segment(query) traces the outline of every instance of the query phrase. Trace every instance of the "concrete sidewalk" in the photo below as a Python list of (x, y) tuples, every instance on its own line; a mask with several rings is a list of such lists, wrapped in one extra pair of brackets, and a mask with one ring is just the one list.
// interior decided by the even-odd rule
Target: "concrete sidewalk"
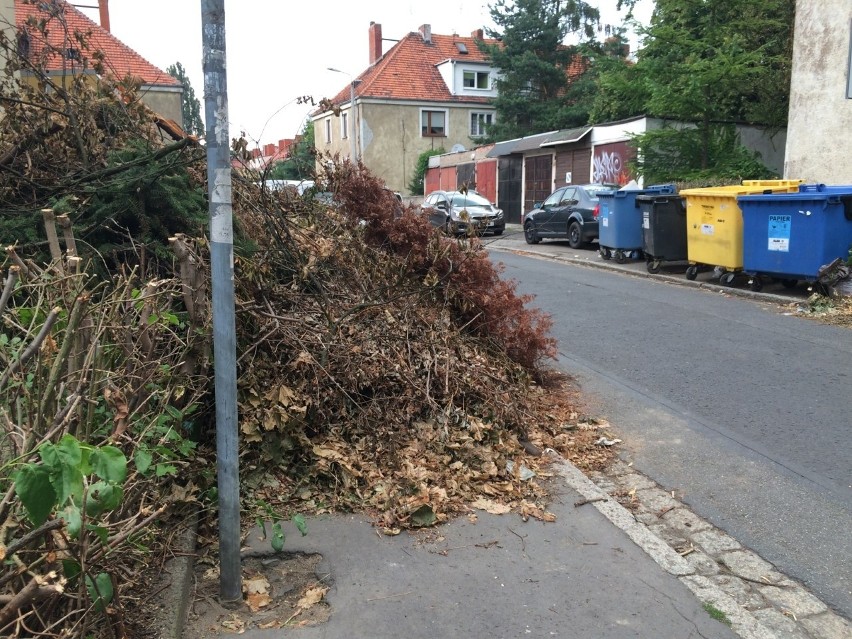
[[(556, 523), (523, 522), (516, 513), (497, 516), (478, 511), (475, 524), (464, 517), (429, 531), (384, 538), (364, 520), (353, 517), (323, 517), (309, 520), (309, 536), (299, 537), (295, 530), (288, 530), (287, 551), (322, 553), (324, 560), (317, 575), (332, 585), (326, 598), (331, 607), (331, 620), (315, 627), (269, 630), (247, 629), (244, 638), (289, 637), (350, 639), (355, 638), (395, 639), (557, 637), (685, 639), (689, 637), (730, 638), (738, 636), (725, 624), (712, 618), (700, 601), (677, 576), (694, 572), (680, 556), (636, 522), (628, 512), (611, 499), (575, 506), (586, 495), (603, 500), (607, 498), (583, 474), (567, 464), (556, 464), (560, 475), (553, 479), (557, 499), (549, 509), (557, 515)], [(744, 636), (764, 637), (754, 620), (735, 611), (729, 618)], [(725, 606), (724, 595), (720, 591), (703, 597), (717, 608)], [(614, 527), (598, 507), (615, 512), (620, 524)], [(252, 551), (263, 552), (269, 545), (254, 538)]]
[[(550, 488), (554, 499), (548, 509), (557, 515), (556, 522), (524, 521), (515, 513), (498, 516), (476, 511), (475, 521), (462, 517), (441, 526), (391, 537), (382, 536), (363, 516), (323, 516), (309, 519), (307, 537), (301, 537), (291, 524), (286, 525), (286, 552), (323, 555), (310, 580), (330, 587), (325, 599), (330, 608), (330, 619), (315, 626), (259, 629), (258, 624), (271, 618), (269, 611), (254, 617), (240, 606), (240, 635), (258, 639), (286, 637), (341, 639), (368, 637), (377, 639), (555, 637), (679, 639), (691, 637), (761, 639), (852, 639), (852, 626), (802, 587), (693, 513), (621, 461), (615, 477), (596, 477), (597, 484), (565, 460), (554, 455)], [(185, 636), (192, 639), (233, 636), (222, 624), (231, 613), (219, 607), (219, 614), (189, 619)], [(277, 562), (259, 531), (248, 536), (244, 557)], [(628, 511), (612, 496), (631, 488), (639, 502), (635, 512)], [(172, 576), (187, 587), (192, 580), (192, 567), (184, 563)], [(176, 619), (163, 637), (179, 637), (185, 620)], [(189, 588), (182, 593), (173, 592), (169, 600), (187, 602), (194, 595)], [(677, 550), (673, 538), (691, 538), (689, 548)], [(179, 608), (168, 606), (173, 616)]]

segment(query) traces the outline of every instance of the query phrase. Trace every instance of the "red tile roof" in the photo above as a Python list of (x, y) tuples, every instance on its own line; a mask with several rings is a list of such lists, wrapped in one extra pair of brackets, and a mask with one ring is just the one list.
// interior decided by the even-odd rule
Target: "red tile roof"
[[(474, 38), (455, 35), (431, 35), (431, 43), (425, 42), (420, 32), (410, 32), (383, 55), (377, 62), (358, 77), (361, 81), (356, 87), (356, 96), (402, 100), (471, 103), (488, 103), (491, 98), (475, 96), (451, 94), (438, 69), (439, 64), (449, 60), (487, 63), (488, 59), (479, 49)], [(350, 87), (348, 85), (331, 100), (336, 105), (350, 100)], [(468, 54), (461, 54), (456, 43), (463, 43)], [(489, 44), (496, 44), (497, 40), (484, 40)]]
[[(64, 0), (37, 1), (29, 0), (15, 0), (15, 19), (19, 30), (25, 28), (28, 20), (31, 16), (38, 20), (47, 20), (47, 44), (60, 50), (64, 47), (81, 48), (74, 35), (79, 34), (84, 36), (90, 49), (79, 51), (84, 58), (91, 59), (93, 51), (100, 50), (104, 56), (104, 66), (108, 73), (120, 79), (130, 74), (141, 79), (144, 84), (153, 85), (180, 86), (179, 81), (146, 60), (140, 55)], [(30, 36), (30, 56), (37, 56), (45, 49), (45, 42), (40, 33), (33, 29), (27, 29)], [(52, 71), (62, 70), (63, 61), (59, 55), (53, 54), (48, 59), (47, 70)], [(70, 40), (66, 43), (63, 22), (67, 25), (67, 30)]]

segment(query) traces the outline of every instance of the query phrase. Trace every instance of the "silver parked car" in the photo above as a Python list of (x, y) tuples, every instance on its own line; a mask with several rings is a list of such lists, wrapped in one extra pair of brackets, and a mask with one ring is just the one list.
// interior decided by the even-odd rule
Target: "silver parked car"
[(447, 234), (454, 235), (466, 234), (470, 232), (478, 234), (489, 232), (499, 236), (505, 231), (505, 220), (502, 209), (496, 208), (487, 198), (474, 191), (461, 192), (457, 191), (434, 191), (426, 196), (421, 207), (422, 211), (429, 216), (430, 221), (434, 226), (442, 228)]

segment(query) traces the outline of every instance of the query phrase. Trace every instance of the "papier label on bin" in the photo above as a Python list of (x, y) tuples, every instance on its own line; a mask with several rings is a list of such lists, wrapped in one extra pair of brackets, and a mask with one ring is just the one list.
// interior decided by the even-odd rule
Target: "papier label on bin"
[(602, 219), (602, 223), (604, 227), (608, 227), (608, 219), (609, 218), (605, 217), (603, 218)]
[(714, 226), (711, 224), (702, 224), (701, 227), (701, 233), (705, 235), (714, 235)]
[(768, 222), (768, 251), (789, 252), (789, 246), (792, 216), (788, 215), (769, 215)]
[(643, 214), (643, 228), (646, 229), (650, 229), (650, 221), (649, 217), (650, 217), (648, 213), (644, 213), (646, 214)]

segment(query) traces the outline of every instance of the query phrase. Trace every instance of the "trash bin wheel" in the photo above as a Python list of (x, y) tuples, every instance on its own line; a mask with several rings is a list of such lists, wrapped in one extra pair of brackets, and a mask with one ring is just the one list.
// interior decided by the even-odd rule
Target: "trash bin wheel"
[(798, 280), (794, 279), (782, 279), (781, 282), (782, 286), (787, 289), (792, 289), (796, 287), (798, 283)]
[(736, 276), (736, 274), (732, 272), (725, 272), (720, 278), (720, 284), (727, 286), (733, 286), (734, 281)]
[(599, 253), (602, 259), (606, 260), (610, 260), (612, 256), (610, 249), (603, 246), (599, 248)]
[(751, 278), (750, 286), (752, 291), (757, 292), (761, 291), (763, 288), (763, 283), (761, 278), (757, 274)]
[(647, 265), (647, 271), (652, 274), (656, 274), (660, 271), (661, 261), (659, 260), (648, 260)]
[(686, 278), (689, 280), (695, 280), (697, 276), (698, 272), (698, 266), (689, 266), (686, 271)]
[(621, 250), (616, 250), (613, 255), (616, 262), (620, 264), (621, 264), (625, 263), (627, 258), (626, 257), (625, 253)]

